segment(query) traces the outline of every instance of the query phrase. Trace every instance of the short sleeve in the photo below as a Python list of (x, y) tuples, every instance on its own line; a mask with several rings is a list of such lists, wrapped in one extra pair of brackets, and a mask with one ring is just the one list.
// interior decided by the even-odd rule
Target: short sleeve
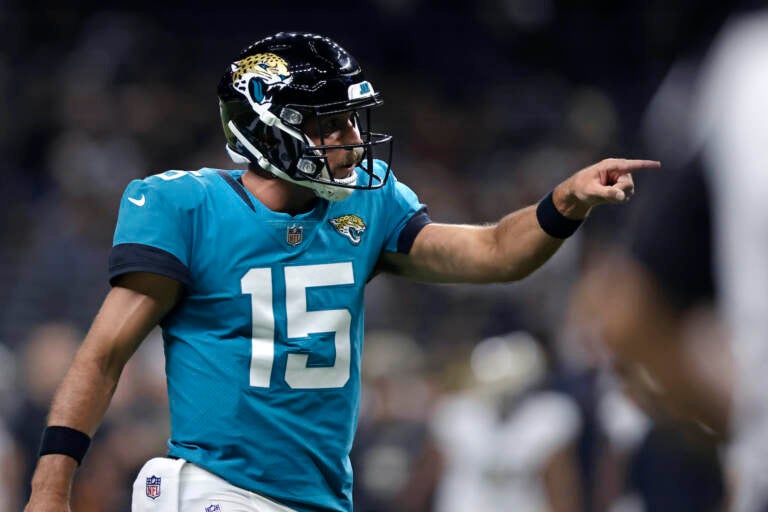
[(387, 252), (396, 252), (408, 254), (416, 237), (423, 227), (431, 223), (426, 206), (419, 202), (417, 195), (407, 186), (392, 177), (393, 183), (389, 199), (388, 234), (384, 249)]
[(165, 183), (154, 176), (143, 180), (135, 180), (129, 184), (122, 198), (109, 261), (110, 283), (114, 285), (116, 278), (130, 272), (150, 272), (173, 278), (187, 285), (190, 285), (189, 259), (191, 235), (191, 209), (182, 204), (174, 194), (181, 192), (177, 183)]

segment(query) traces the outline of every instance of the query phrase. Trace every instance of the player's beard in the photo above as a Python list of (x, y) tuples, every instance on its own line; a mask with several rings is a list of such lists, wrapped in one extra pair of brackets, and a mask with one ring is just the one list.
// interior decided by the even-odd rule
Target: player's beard
[(346, 167), (353, 165), (357, 166), (361, 163), (366, 151), (361, 147), (355, 147), (351, 149), (351, 154), (343, 166)]
[[(356, 166), (360, 164), (365, 154), (365, 150), (360, 147), (355, 147), (347, 154), (345, 160), (336, 166), (336, 169), (340, 170), (344, 169), (345, 170), (351, 166)], [(350, 177), (354, 172), (354, 167), (351, 173), (348, 173), (341, 177), (335, 179), (342, 181)]]

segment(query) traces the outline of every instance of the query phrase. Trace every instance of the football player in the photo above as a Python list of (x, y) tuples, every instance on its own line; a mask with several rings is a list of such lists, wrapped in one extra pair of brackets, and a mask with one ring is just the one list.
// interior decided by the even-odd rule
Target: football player
[(349, 53), (327, 37), (305, 33), (280, 33), (251, 44), (227, 69), (217, 91), (228, 152), (236, 162), (247, 163), (247, 171), (173, 170), (130, 183), (123, 196), (110, 259), (111, 289), (55, 398), (43, 439), (27, 511), (66, 510), (72, 478), (106, 409), (123, 366), (152, 327), (159, 323), (164, 332), (171, 427), (168, 456), (151, 460), (142, 469), (134, 485), (133, 510), (331, 510), (351, 511), (352, 469), (348, 458), (358, 417), (364, 286), (376, 272), (384, 271), (430, 282), (498, 282), (522, 279), (545, 262), (597, 204), (627, 202), (635, 191), (630, 171), (659, 166), (657, 161), (608, 159), (573, 174), (536, 205), (513, 212), (491, 226), (446, 225), (432, 222), (416, 194), (392, 175), (389, 160), (374, 159), (374, 151), (390, 152), (391, 136), (371, 131), (371, 109), (382, 103), (381, 96)]

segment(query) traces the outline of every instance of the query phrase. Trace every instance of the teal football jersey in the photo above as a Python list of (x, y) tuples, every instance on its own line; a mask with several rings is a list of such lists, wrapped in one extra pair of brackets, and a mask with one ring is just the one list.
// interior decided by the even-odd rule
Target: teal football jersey
[[(111, 280), (127, 272), (146, 271), (168, 276), (183, 282), (186, 292), (180, 304), (162, 320), (171, 421), (169, 455), (188, 460), (242, 488), (257, 492), (298, 510), (352, 510), (352, 471), (348, 456), (356, 429), (360, 395), (360, 367), (363, 344), (363, 292), (382, 251), (407, 252), (418, 231), (430, 221), (424, 207), (410, 189), (391, 176), (384, 188), (355, 192), (346, 200), (334, 203), (318, 199), (313, 210), (296, 216), (267, 210), (238, 180), (244, 171), (201, 170), (197, 171), (170, 171), (129, 183), (122, 200), (110, 260)], [(376, 162), (377, 175), (382, 175), (385, 164)]]

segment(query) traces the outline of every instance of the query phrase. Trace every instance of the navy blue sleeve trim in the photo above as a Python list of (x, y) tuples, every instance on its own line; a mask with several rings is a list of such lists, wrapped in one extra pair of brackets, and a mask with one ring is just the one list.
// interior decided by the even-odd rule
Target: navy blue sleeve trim
[(224, 171), (219, 171), (218, 173), (227, 183), (239, 196), (247, 205), (251, 210), (256, 211), (243, 186), (228, 173)]
[(413, 214), (413, 215), (401, 232), (398, 239), (397, 248), (397, 253), (408, 254), (410, 251), (417, 235), (424, 227), (432, 222), (432, 221), (425, 206)]
[(118, 244), (113, 247), (109, 257), (109, 282), (113, 287), (118, 277), (131, 272), (147, 272), (162, 275), (176, 280), (189, 287), (192, 283), (190, 271), (176, 256), (164, 250), (151, 246), (133, 243)]

